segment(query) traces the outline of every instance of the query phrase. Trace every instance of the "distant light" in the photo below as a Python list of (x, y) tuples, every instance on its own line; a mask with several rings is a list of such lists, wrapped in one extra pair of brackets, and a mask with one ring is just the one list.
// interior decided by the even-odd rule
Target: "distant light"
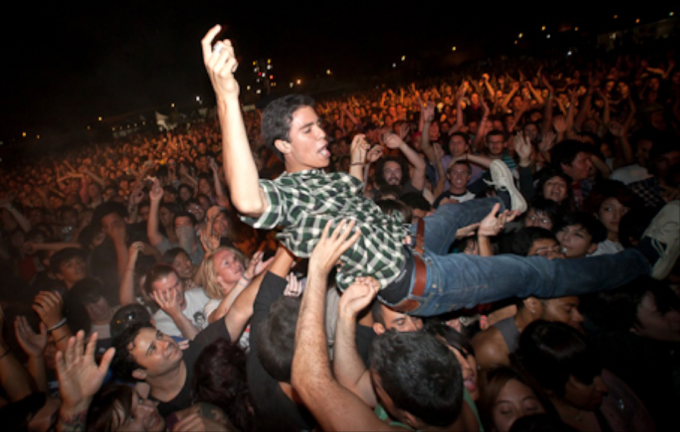
[(327, 75), (331, 75), (332, 73), (333, 72), (329, 69), (327, 69), (326, 72)]
[(196, 101), (199, 102), (200, 102), (200, 96), (196, 96)]
[(170, 106), (172, 107), (170, 108), (172, 108), (176, 107), (175, 106), (174, 102), (173, 104), (172, 102)]
[(522, 38), (523, 37), (523, 33), (519, 33), (518, 38)]
[(272, 82), (272, 86), (275, 87), (276, 86), (276, 82)]
[(88, 124), (87, 129), (87, 130), (91, 130), (91, 128)]
[(514, 44), (517, 45), (518, 43), (517, 39), (516, 41), (515, 39)]
[(567, 56), (571, 56), (572, 55), (572, 51), (568, 51), (567, 54)]
[(257, 61), (253, 61), (253, 66), (256, 66), (257, 65)]
[(272, 67), (269, 63), (266, 68), (267, 70), (271, 70), (272, 68)]
[(670, 12), (669, 15), (669, 16), (673, 17), (671, 16), (674, 16), (674, 12)]
[(549, 35), (548, 33), (546, 37), (548, 38), (546, 39), (548, 39), (552, 38), (551, 37), (550, 33)]
[(455, 47), (454, 45), (452, 48), (452, 51), (456, 51), (457, 49), (456, 45)]
[(640, 18), (636, 19), (635, 23), (636, 21), (636, 25), (638, 23), (640, 23), (640, 19), (638, 19)]
[(401, 61), (405, 61), (405, 58), (407, 57), (403, 56), (401, 57)]
[(26, 137), (27, 136), (26, 132), (23, 132), (22, 135), (22, 137)]
[(267, 59), (267, 63), (270, 64), (271, 63), (271, 59)]
[(393, 63), (392, 66), (394, 68), (396, 68), (396, 63)]
[(296, 82), (297, 85), (300, 85), (301, 83), (301, 79), (298, 79)]
[(251, 90), (251, 86), (249, 84), (247, 87), (247, 91), (250, 91)]
[(98, 121), (102, 121), (102, 117), (98, 117)]
[(38, 135), (37, 134), (36, 139), (40, 139), (40, 135)]
[(273, 75), (270, 75), (269, 78), (271, 80), (273, 80)]
[(618, 19), (618, 15), (614, 15), (613, 17), (614, 19)]
[(579, 31), (579, 27), (575, 27), (574, 29), (575, 31)]
[(294, 84), (295, 83), (290, 82), (289, 85), (290, 88), (293, 88)]
[(258, 68), (256, 66), (254, 69), (255, 74), (256, 73), (258, 72)]
[(259, 88), (256, 92), (256, 94), (261, 94), (261, 90)]
[(546, 30), (546, 26), (542, 26), (541, 30), (544, 31)]

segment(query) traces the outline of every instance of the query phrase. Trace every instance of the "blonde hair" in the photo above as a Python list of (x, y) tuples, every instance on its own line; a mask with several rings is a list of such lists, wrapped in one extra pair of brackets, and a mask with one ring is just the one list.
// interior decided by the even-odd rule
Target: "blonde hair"
[(205, 255), (196, 274), (195, 282), (204, 289), (207, 296), (212, 299), (221, 299), (224, 297), (222, 287), (217, 281), (214, 260), (215, 255), (223, 251), (230, 251), (234, 253), (234, 258), (243, 266), (244, 272), (248, 264), (248, 260), (244, 254), (239, 250), (235, 248), (226, 246), (221, 246)]

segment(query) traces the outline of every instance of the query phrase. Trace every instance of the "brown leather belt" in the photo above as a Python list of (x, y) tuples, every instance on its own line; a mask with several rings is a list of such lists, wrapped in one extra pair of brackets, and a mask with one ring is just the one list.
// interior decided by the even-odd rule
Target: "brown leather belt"
[[(422, 258), (423, 254), (424, 236), (425, 223), (422, 219), (418, 219), (416, 238), (413, 257), (415, 266), (414, 271), (415, 271), (414, 284), (413, 288), (409, 293), (415, 296), (422, 297), (425, 289), (426, 281), (426, 266)], [(409, 312), (417, 309), (421, 304), (419, 301), (405, 298), (391, 308), (403, 312)]]

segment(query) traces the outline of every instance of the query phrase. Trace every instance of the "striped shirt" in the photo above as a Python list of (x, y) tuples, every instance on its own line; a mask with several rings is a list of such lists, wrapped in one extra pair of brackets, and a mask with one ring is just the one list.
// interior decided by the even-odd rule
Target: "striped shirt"
[(360, 229), (362, 234), (356, 243), (342, 255), (336, 279), (339, 287), (344, 290), (359, 276), (371, 276), (378, 280), (383, 288), (396, 278), (405, 264), (402, 241), (409, 233), (403, 224), (402, 214), (387, 215), (371, 200), (362, 196), (362, 182), (347, 173), (339, 172), (328, 174), (320, 170), (308, 170), (291, 174), (285, 173), (274, 180), (260, 180), (260, 186), (267, 197), (268, 208), (258, 219), (242, 217), (243, 221), (258, 229), (272, 229), (279, 226), (283, 229), (277, 236), (284, 246), (298, 257), (306, 258), (310, 256), (320, 237), (327, 222), (333, 220), (333, 230), (342, 219), (357, 221), (354, 229)]

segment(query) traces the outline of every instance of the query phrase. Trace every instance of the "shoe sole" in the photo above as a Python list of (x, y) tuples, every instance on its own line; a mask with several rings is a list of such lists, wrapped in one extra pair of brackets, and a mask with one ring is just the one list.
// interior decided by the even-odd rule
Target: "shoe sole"
[(509, 193), (511, 202), (511, 210), (516, 210), (523, 214), (527, 209), (527, 205), (526, 201), (520, 192), (516, 187), (514, 182), (514, 178), (510, 170), (505, 163), (499, 160), (494, 160), (491, 164), (490, 169), (492, 180), (496, 189), (503, 187)]
[(676, 235), (670, 242), (666, 242), (666, 249), (660, 255), (653, 267), (651, 272), (651, 276), (656, 279), (661, 280), (665, 279), (671, 272), (680, 254), (680, 201), (672, 201), (662, 208), (652, 221), (649, 227), (643, 235), (652, 238), (654, 244), (654, 240), (659, 240), (654, 238), (653, 233), (652, 227), (660, 229), (667, 224), (672, 224), (667, 231), (671, 232), (675, 230)]

